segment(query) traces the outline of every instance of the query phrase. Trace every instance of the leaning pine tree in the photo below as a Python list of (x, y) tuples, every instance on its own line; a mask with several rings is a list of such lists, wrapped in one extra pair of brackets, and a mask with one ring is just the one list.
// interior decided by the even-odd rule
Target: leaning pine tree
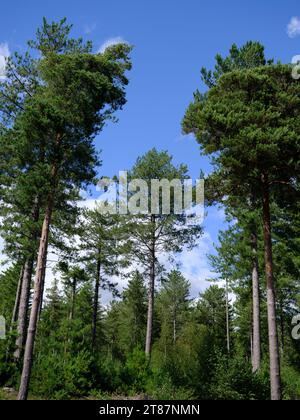
[[(224, 75), (208, 93), (205, 101), (196, 98), (188, 110), (183, 123), (184, 131), (195, 133), (204, 153), (213, 157), (215, 172), (213, 176), (226, 186), (224, 193), (226, 198), (235, 197), (246, 200), (250, 200), (254, 189), (260, 199), (260, 208), (263, 223), (268, 312), (271, 392), (273, 400), (279, 400), (281, 396), (280, 361), (277, 330), (275, 289), (273, 267), (271, 213), (271, 203), (288, 190), (292, 192), (296, 187), (299, 176), (300, 128), (300, 84), (291, 77), (291, 66), (275, 65), (244, 71), (234, 71)], [(285, 194), (287, 199), (294, 194)]]
[(126, 104), (124, 86), (128, 83), (125, 73), (131, 66), (128, 56), (131, 49), (128, 45), (119, 45), (109, 48), (102, 54), (92, 54), (91, 50), (79, 53), (76, 47), (81, 40), (73, 41), (74, 49), (64, 54), (65, 47), (68, 42), (69, 26), (59, 25), (59, 32), (57, 24), (48, 25), (44, 20), (45, 30), (38, 31), (38, 39), (37, 46), (41, 54), (41, 58), (38, 68), (40, 78), (43, 82), (32, 97), (28, 98), (24, 105), (24, 111), (17, 120), (25, 138), (28, 133), (35, 134), (32, 138), (47, 138), (45, 145), (45, 169), (43, 176), (45, 183), (43, 200), (44, 204), (43, 222), (40, 239), (32, 306), (25, 349), (23, 368), (18, 399), (22, 400), (27, 399), (39, 309), (41, 305), (50, 229), (53, 211), (61, 191), (82, 188), (94, 179), (98, 158), (93, 143), (94, 136), (102, 129), (106, 120), (111, 118), (114, 112)]

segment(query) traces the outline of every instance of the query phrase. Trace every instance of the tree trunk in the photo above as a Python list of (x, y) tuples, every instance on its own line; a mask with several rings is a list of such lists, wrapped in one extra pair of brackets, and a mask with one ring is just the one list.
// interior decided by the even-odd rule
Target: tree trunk
[[(153, 327), (154, 305), (155, 278), (155, 257), (156, 259), (155, 252), (155, 225), (153, 228), (153, 236), (151, 249), (150, 266), (149, 291), (148, 289), (148, 309), (147, 324), (146, 341), (145, 352), (147, 357), (151, 358), (152, 345)], [(151, 220), (152, 224), (155, 224), (155, 216), (151, 216)]]
[[(30, 294), (32, 278), (34, 263), (34, 252), (30, 257), (28, 257), (25, 263), (24, 270), (20, 300), (18, 316), (18, 326), (17, 330), (18, 334), (16, 341), (16, 349), (14, 355), (15, 360), (18, 362), (20, 361), (23, 355), (24, 347), (26, 340), (29, 306)], [(34, 203), (33, 209), (31, 214), (33, 223), (37, 223), (39, 219), (40, 213), (40, 201), (39, 197), (36, 197)], [(35, 246), (38, 239), (38, 233), (36, 227), (31, 234), (31, 241), (35, 248)]]
[(19, 307), (21, 294), (22, 286), (24, 271), (24, 265), (22, 265), (19, 278), (18, 283), (15, 301), (14, 307), (12, 315), (10, 327), (10, 331), (12, 331), (14, 328), (16, 321), (17, 323)]
[(253, 336), (252, 329), (251, 327), (250, 338), (250, 347), (251, 361), (253, 365)]
[[(52, 188), (49, 193), (46, 204), (45, 214), (41, 233), (38, 256), (35, 280), (33, 300), (28, 329), (22, 372), (18, 397), (17, 400), (26, 400), (28, 396), (28, 391), (33, 359), (33, 355), (37, 325), (43, 294), (45, 277), (50, 227), (54, 204), (56, 185), (57, 187), (58, 164), (58, 160), (56, 160), (53, 164), (51, 171)], [(57, 134), (55, 145), (57, 159), (59, 158), (60, 145), (62, 138), (60, 134)]]
[[(44, 291), (46, 276), (46, 268), (47, 270), (46, 263), (44, 269), (43, 267), (42, 281), (42, 285), (41, 296), (44, 296)], [(40, 319), (43, 307), (43, 299), (41, 299), (38, 315), (38, 322)]]
[(284, 309), (282, 299), (280, 299), (280, 322), (281, 340), (281, 350), (282, 354), (284, 353), (285, 345), (285, 331), (284, 314)]
[(33, 258), (28, 258), (25, 264), (22, 284), (20, 300), (18, 315), (17, 334), (18, 333), (16, 341), (16, 349), (14, 355), (16, 362), (19, 362), (22, 358), (24, 346), (26, 341), (27, 322), (29, 307), (30, 292), (31, 286), (33, 267), (34, 263)]
[(97, 262), (96, 277), (94, 294), (93, 311), (93, 316), (92, 337), (92, 346), (93, 350), (95, 349), (97, 336), (97, 325), (98, 317), (99, 297), (100, 282), (101, 268), (101, 263), (100, 250)]
[(252, 360), (253, 374), (259, 371), (261, 367), (261, 331), (260, 308), (260, 296), (259, 273), (259, 268), (258, 264), (257, 251), (258, 245), (257, 236), (256, 232), (251, 235), (252, 250), (253, 254), (252, 271), (252, 281), (253, 303), (253, 355)]
[(72, 321), (74, 319), (75, 307), (76, 293), (77, 283), (76, 279), (73, 279), (72, 288), (71, 303), (71, 307), (69, 316), (69, 320)]
[(176, 345), (177, 337), (177, 315), (178, 314), (174, 313), (173, 318), (173, 342), (174, 346)]
[(264, 232), (265, 254), (265, 265), (267, 285), (267, 295), (268, 317), (269, 344), (270, 362), (271, 397), (272, 400), (281, 400), (281, 385), (280, 362), (279, 348), (277, 327), (276, 310), (276, 304), (274, 280), (273, 269), (272, 237), (271, 230), (270, 199), (269, 183), (267, 175), (263, 175), (262, 179), (263, 193), (263, 222)]
[(228, 280), (226, 280), (226, 323), (227, 341), (227, 351), (229, 355), (230, 353), (231, 346), (230, 343), (230, 327), (229, 310), (229, 301), (228, 284)]
[(33, 358), (33, 354), (37, 324), (42, 295), (44, 276), (44, 268), (46, 264), (50, 226), (53, 207), (53, 199), (51, 198), (46, 209), (42, 230), (38, 257), (33, 300), (29, 324), (24, 357), (23, 368), (20, 385), (18, 400), (26, 400), (28, 395), (28, 390)]

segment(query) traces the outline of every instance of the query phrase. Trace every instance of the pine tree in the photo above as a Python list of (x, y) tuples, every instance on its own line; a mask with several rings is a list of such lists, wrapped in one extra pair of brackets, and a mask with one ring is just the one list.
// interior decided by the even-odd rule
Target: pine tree
[(190, 300), (189, 298), (191, 285), (183, 276), (179, 271), (174, 270), (170, 272), (166, 280), (163, 281), (162, 288), (159, 293), (157, 300), (162, 326), (165, 331), (165, 341), (170, 341), (173, 345), (176, 345), (177, 340), (188, 313)]
[(95, 349), (97, 337), (98, 312), (99, 306), (100, 289), (107, 289), (117, 294), (117, 284), (110, 279), (119, 274), (120, 269), (126, 267), (127, 261), (124, 252), (125, 248), (123, 244), (124, 238), (122, 227), (119, 216), (115, 215), (102, 214), (100, 207), (96, 205), (95, 210), (88, 210), (84, 212), (82, 225), (79, 233), (81, 243), (79, 246), (81, 253), (81, 259), (85, 266), (88, 273), (94, 280), (93, 326), (92, 329), (92, 344)]
[(299, 85), (292, 80), (290, 74), (290, 66), (276, 65), (245, 71), (234, 71), (223, 76), (215, 87), (210, 90), (204, 103), (194, 106), (187, 112), (184, 124), (185, 131), (195, 132), (205, 154), (214, 155), (215, 175), (219, 180), (225, 180), (223, 193), (229, 198), (250, 199), (253, 189), (257, 190), (261, 201), (259, 208), (262, 213), (265, 249), (265, 266), (267, 285), (270, 359), (270, 368), (272, 399), (276, 400), (281, 399), (280, 366), (276, 317), (276, 307), (272, 247), (271, 202), (283, 190), (295, 191), (295, 178), (299, 172), (297, 158), (299, 151), (299, 132), (298, 128)]
[[(25, 350), (24, 363), (18, 399), (26, 399), (27, 395), (32, 361), (36, 327), (42, 298), (45, 268), (52, 215), (57, 201), (58, 192), (68, 188), (80, 188), (92, 181), (95, 175), (95, 167), (99, 162), (93, 146), (93, 138), (102, 128), (105, 121), (125, 104), (124, 86), (128, 83), (124, 73), (131, 67), (128, 57), (131, 48), (125, 44), (108, 49), (105, 53), (96, 55), (91, 54), (91, 44), (78, 53), (78, 46), (83, 45), (81, 40), (76, 41), (67, 39), (71, 28), (63, 21), (58, 24), (49, 24), (44, 20), (42, 29), (37, 31), (37, 41), (30, 44), (43, 54), (39, 64), (40, 77), (44, 82), (35, 95), (28, 100), (19, 121), (20, 127), (24, 133), (30, 132), (38, 137), (46, 136), (48, 140), (46, 144), (47, 170), (43, 175), (46, 182), (44, 200), (45, 204), (36, 271), (34, 295)], [(75, 48), (70, 53), (70, 45)]]
[[(151, 207), (151, 214), (147, 215), (143, 214), (131, 215), (128, 219), (128, 227), (129, 237), (132, 247), (132, 258), (144, 267), (149, 278), (148, 297), (148, 307), (147, 330), (145, 352), (148, 357), (151, 355), (153, 326), (154, 306), (155, 283), (159, 270), (159, 255), (162, 253), (180, 253), (186, 245), (191, 250), (196, 244), (196, 240), (202, 235), (202, 228), (198, 225), (193, 225), (188, 223), (188, 217), (184, 214), (180, 215), (175, 213), (174, 204), (174, 194), (170, 196), (170, 214), (164, 214), (160, 211), (153, 212)], [(159, 152), (155, 149), (151, 149), (147, 154), (139, 158), (129, 174), (129, 179), (133, 180), (136, 179), (141, 180), (148, 186), (148, 194), (142, 197), (148, 207), (148, 212), (151, 205), (152, 180), (180, 180), (183, 186), (184, 181), (188, 178), (186, 166), (182, 165), (176, 167), (172, 162), (172, 157), (166, 152)]]
[(122, 295), (122, 302), (120, 306), (120, 319), (118, 323), (120, 343), (125, 352), (128, 353), (132, 352), (136, 348), (142, 348), (145, 342), (147, 318), (147, 290), (144, 283), (143, 276), (137, 271), (131, 275), (127, 286)]

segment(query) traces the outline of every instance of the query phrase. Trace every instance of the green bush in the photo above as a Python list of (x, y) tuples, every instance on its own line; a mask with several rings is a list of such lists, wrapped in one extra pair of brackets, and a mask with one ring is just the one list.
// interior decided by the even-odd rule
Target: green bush
[(146, 388), (146, 393), (151, 396), (155, 400), (165, 401), (174, 400), (191, 400), (195, 399), (194, 395), (192, 390), (182, 387), (176, 387), (173, 383), (171, 378), (165, 372), (160, 370), (152, 371), (152, 376), (148, 380)]
[(108, 357), (104, 358), (100, 357), (95, 363), (94, 368), (94, 383), (97, 384), (97, 387), (105, 392), (111, 392), (109, 393), (119, 392), (123, 392), (124, 385), (122, 381), (122, 377), (123, 367), (121, 361)]
[(133, 352), (129, 353), (127, 357), (126, 362), (124, 367), (123, 376), (124, 383), (126, 383), (130, 394), (145, 392), (149, 376), (151, 376), (151, 372), (149, 367), (149, 363), (145, 355), (145, 352), (137, 348)]
[(78, 397), (83, 395), (87, 395), (92, 386), (89, 378), (92, 376), (92, 370), (91, 357), (89, 353), (83, 351), (71, 357), (71, 356), (64, 358), (60, 355), (53, 353), (54, 354), (41, 355), (37, 358), (33, 368), (33, 371), (31, 383), (31, 393), (51, 399), (68, 399), (74, 397)]
[(11, 337), (7, 337), (9, 338), (5, 340), (0, 340), (0, 386), (4, 386), (15, 387), (18, 379), (18, 372), (16, 364), (13, 362), (11, 352), (10, 353), (10, 358), (7, 358), (7, 347), (12, 339)]
[(263, 368), (260, 374), (253, 375), (251, 364), (246, 362), (244, 358), (237, 356), (228, 357), (226, 356), (220, 356), (215, 367), (215, 371), (210, 391), (210, 398), (216, 400), (268, 400), (270, 393), (268, 375), (265, 374), (265, 370)]
[(286, 364), (283, 364), (282, 368), (282, 372), (283, 394), (283, 398), (286, 400), (299, 400), (300, 398), (300, 372), (298, 371), (294, 368)]

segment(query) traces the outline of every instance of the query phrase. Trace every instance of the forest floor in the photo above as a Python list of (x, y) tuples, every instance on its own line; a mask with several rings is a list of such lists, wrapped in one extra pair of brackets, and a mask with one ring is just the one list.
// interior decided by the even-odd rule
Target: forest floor
[[(15, 390), (11, 388), (2, 388), (4, 389), (0, 389), (0, 400), (16, 400), (17, 398), (18, 392)], [(28, 400), (38, 400), (40, 399), (34, 396), (30, 395), (29, 395)]]
[[(114, 400), (124, 401), (129, 400), (136, 401), (141, 400), (151, 400), (151, 398), (147, 395), (138, 395), (130, 397), (121, 395), (103, 395), (99, 394), (99, 396), (91, 396), (83, 398), (77, 398), (80, 400)], [(17, 398), (17, 391), (11, 388), (2, 388), (4, 389), (0, 389), (0, 401), (3, 400), (16, 400)], [(29, 395), (28, 400), (44, 400), (44, 398), (31, 395)]]

